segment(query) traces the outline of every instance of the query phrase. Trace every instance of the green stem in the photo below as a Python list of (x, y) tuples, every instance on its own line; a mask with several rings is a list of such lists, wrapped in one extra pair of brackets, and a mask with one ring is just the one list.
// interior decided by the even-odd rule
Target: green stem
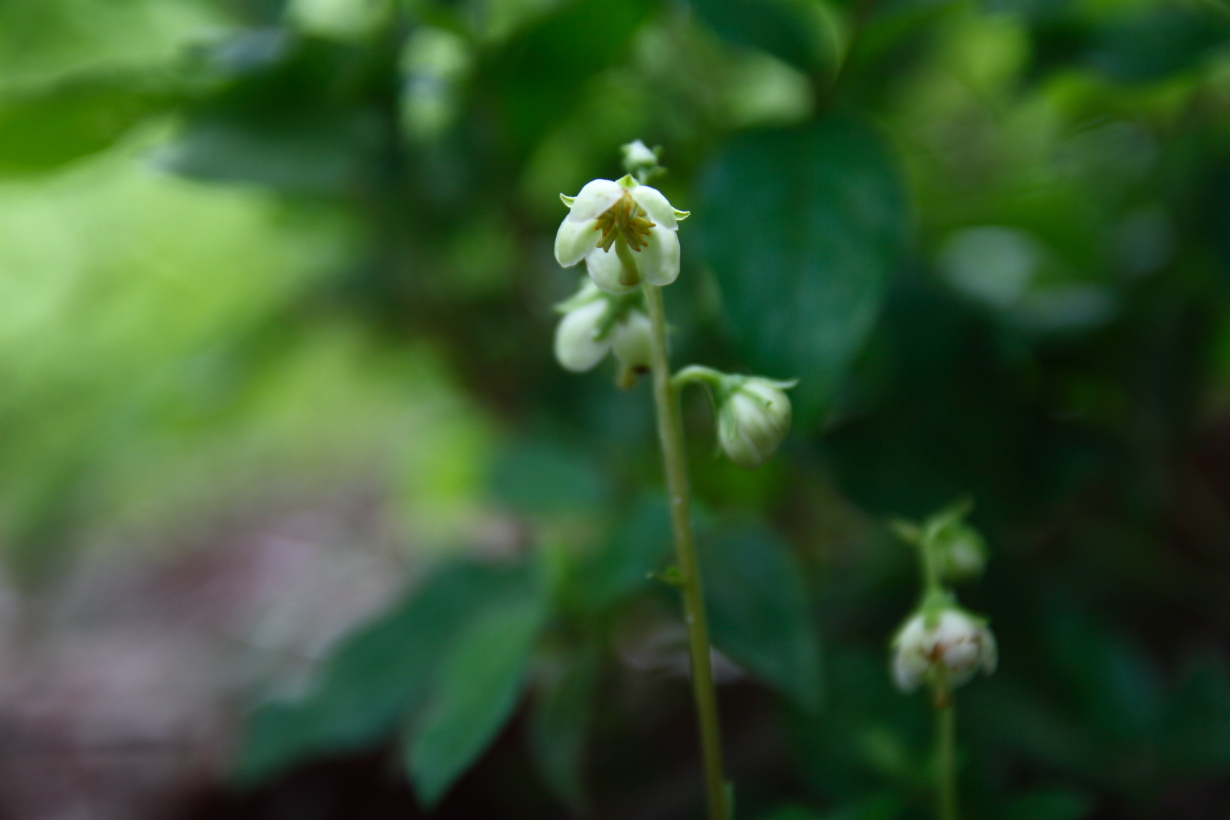
[(646, 282), (643, 287), (652, 330), (653, 382), (660, 443), (662, 449), (677, 563), (679, 568), (690, 651), (693, 688), (696, 705), (706, 785), (709, 820), (728, 820), (729, 812), (726, 796), (716, 692), (710, 658), (710, 647), (702, 586), (694, 542), (690, 510), (690, 490), (679, 403), (672, 383), (667, 349), (665, 312), (660, 288)]
[(934, 702), (936, 718), (936, 767), (937, 811), (939, 820), (958, 820), (955, 743), (955, 709), (952, 689), (940, 665), (936, 667), (939, 672), (934, 689)]

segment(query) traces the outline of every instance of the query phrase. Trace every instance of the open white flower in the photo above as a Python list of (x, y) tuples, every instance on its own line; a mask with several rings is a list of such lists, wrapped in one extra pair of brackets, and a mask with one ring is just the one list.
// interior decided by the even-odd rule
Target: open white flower
[(657, 189), (639, 184), (628, 175), (618, 181), (599, 179), (587, 183), (575, 198), (560, 196), (571, 211), (558, 229), (555, 245), (555, 256), (561, 266), (570, 267), (583, 260), (594, 283), (607, 292), (617, 294), (630, 292), (640, 285), (643, 280), (662, 287), (671, 283), (678, 277), (680, 252), (677, 235), (678, 221), (686, 217), (688, 213), (676, 211)]
[(940, 664), (946, 669), (948, 681), (954, 687), (967, 683), (980, 668), (988, 675), (994, 672), (998, 658), (996, 640), (987, 626), (959, 609), (949, 608), (936, 612), (917, 612), (906, 621), (893, 640), (892, 675), (897, 686), (905, 692), (914, 691)]
[(556, 328), (554, 349), (556, 358), (565, 369), (574, 372), (585, 372), (597, 366), (609, 351), (613, 351), (623, 368), (636, 373), (646, 372), (651, 366), (651, 324), (647, 315), (637, 307), (606, 296), (592, 283), (588, 283), (560, 308), (566, 312)]

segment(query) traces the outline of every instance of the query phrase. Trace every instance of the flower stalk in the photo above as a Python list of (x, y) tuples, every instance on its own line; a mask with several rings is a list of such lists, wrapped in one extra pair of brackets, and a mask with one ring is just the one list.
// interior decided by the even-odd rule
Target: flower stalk
[(935, 714), (935, 739), (934, 766), (937, 820), (959, 820), (958, 803), (954, 689), (969, 681), (978, 670), (991, 675), (997, 664), (998, 648), (985, 619), (961, 609), (947, 583), (968, 579), (980, 573), (985, 562), (985, 546), (980, 535), (962, 521), (971, 505), (963, 500), (919, 525), (897, 520), (891, 526), (902, 539), (917, 546), (922, 590), (921, 601), (896, 634), (892, 643), (892, 675), (899, 688), (908, 693), (926, 682)]
[(709, 820), (729, 820), (716, 693), (712, 669), (707, 619), (704, 606), (703, 589), (695, 547), (691, 516), (690, 487), (679, 401), (672, 379), (667, 349), (665, 312), (661, 289), (647, 282), (642, 286), (651, 324), (652, 365), (653, 383), (659, 438), (663, 456), (676, 558), (680, 577), (691, 662), (693, 689), (699, 727)]
[(643, 183), (663, 170), (658, 164), (658, 152), (637, 141), (623, 146), (627, 175), (617, 181), (597, 179), (587, 183), (575, 197), (560, 195), (569, 212), (556, 232), (555, 257), (566, 268), (584, 262), (590, 283), (556, 308), (564, 315), (556, 331), (556, 357), (566, 369), (579, 373), (598, 365), (609, 349), (621, 363), (617, 385), (630, 388), (640, 372), (651, 371), (660, 445), (662, 451), (676, 559), (674, 581), (682, 591), (709, 820), (729, 820), (733, 802), (724, 773), (719, 717), (704, 596), (691, 518), (690, 484), (678, 393), (690, 382), (705, 386), (717, 412), (719, 444), (729, 459), (742, 468), (755, 469), (771, 456), (789, 432), (791, 409), (785, 391), (796, 383), (727, 373), (692, 365), (672, 377), (667, 344), (667, 326), (661, 288), (674, 282), (680, 273), (678, 225), (689, 213), (675, 209), (659, 191)]

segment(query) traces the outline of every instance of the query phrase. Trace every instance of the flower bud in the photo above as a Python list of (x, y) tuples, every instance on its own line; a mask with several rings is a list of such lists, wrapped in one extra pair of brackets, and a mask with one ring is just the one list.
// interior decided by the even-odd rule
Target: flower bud
[(980, 667), (988, 675), (994, 672), (998, 658), (995, 638), (984, 622), (952, 606), (936, 611), (918, 611), (908, 619), (893, 639), (892, 675), (897, 687), (906, 692), (912, 692), (941, 666), (946, 672), (948, 684), (955, 687), (968, 682)]
[(984, 570), (987, 560), (985, 543), (981, 535), (970, 526), (954, 521), (937, 532), (934, 537), (934, 550), (940, 565), (939, 570), (944, 578), (955, 581), (978, 577)]
[(746, 469), (755, 469), (772, 455), (790, 430), (791, 406), (784, 390), (794, 385), (758, 377), (728, 376), (725, 384), (717, 390), (718, 408), (718, 439), (723, 451), (737, 465)]

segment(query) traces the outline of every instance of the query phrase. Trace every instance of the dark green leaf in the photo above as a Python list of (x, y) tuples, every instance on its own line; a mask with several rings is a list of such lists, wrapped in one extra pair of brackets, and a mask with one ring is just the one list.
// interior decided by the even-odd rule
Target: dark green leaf
[(388, 138), (391, 102), (382, 99), (382, 70), (392, 70), (392, 57), (379, 50), (360, 50), (341, 44), (275, 30), (247, 31), (209, 52), (208, 68), (201, 73), (210, 81), (210, 93), (200, 95), (186, 111), (184, 125), (177, 139), (157, 155), (161, 166), (175, 173), (200, 179), (248, 181), (289, 192), (336, 196), (353, 193), (374, 180), (380, 171)]
[(541, 588), (527, 587), (524, 594), (490, 608), (457, 637), (440, 671), (435, 695), (407, 738), (405, 749), (406, 763), (421, 802), (433, 806), (483, 752), (513, 712), (522, 689), (525, 670), (547, 614), (546, 598)]
[(672, 538), (669, 514), (665, 502), (655, 498), (644, 498), (633, 510), (627, 519), (600, 550), (582, 565), (578, 587), (584, 597), (585, 608), (596, 610), (610, 605), (645, 585), (650, 573), (660, 568), (672, 549)]
[(292, 703), (270, 703), (257, 710), (248, 723), (246, 740), (235, 774), (240, 781), (251, 782), (268, 777), (296, 761), (314, 755), (359, 748), (372, 743), (392, 729), (396, 721), (422, 703), (434, 686), (441, 662), (455, 644), (457, 637), (476, 617), (510, 600), (519, 601), (534, 584), (533, 568), (525, 565), (512, 569), (460, 563), (440, 571), (417, 588), (401, 604), (349, 638), (327, 662), (309, 696)]
[(493, 89), (506, 124), (508, 137), (513, 146), (525, 150), (542, 135), (543, 129), (560, 118), (585, 92), (588, 79), (621, 58), (635, 33), (649, 13), (651, 5), (643, 0), (623, 0), (617, 3), (601, 3), (571, 0), (513, 39), (486, 61), (482, 69), (483, 78)]
[(610, 492), (609, 482), (581, 453), (543, 442), (522, 443), (502, 454), (494, 466), (491, 481), (493, 491), (498, 498), (521, 511), (536, 514), (555, 514), (591, 510), (606, 500)]
[(573, 655), (559, 658), (556, 668), (548, 668), (540, 686), (530, 720), (530, 735), (531, 747), (540, 770), (549, 787), (573, 812), (582, 813), (585, 807), (582, 773), (584, 743), (596, 694), (601, 656), (596, 645), (573, 649)]
[(1230, 767), (1230, 670), (1223, 659), (1211, 654), (1200, 659), (1188, 672), (1171, 701), (1164, 734), (1166, 742), (1163, 748), (1167, 756), (1166, 765), (1181, 774), (1224, 771)]
[(1088, 796), (1068, 790), (1052, 789), (1030, 793), (1012, 800), (1005, 806), (1001, 820), (1078, 820), (1089, 815), (1095, 806)]
[(823, 47), (815, 24), (816, 18), (800, 3), (789, 0), (691, 0), (697, 17), (725, 39), (736, 44), (761, 49), (805, 71), (813, 71), (831, 61), (833, 56)]
[(46, 171), (109, 147), (136, 125), (150, 116), (170, 110), (179, 98), (165, 79), (146, 74), (113, 71), (79, 75), (53, 84), (0, 95), (0, 173), (8, 174)]
[(848, 119), (831, 119), (798, 129), (750, 134), (737, 138), (720, 156), (705, 177), (696, 214), (704, 257), (716, 274), (722, 289), (724, 309), (748, 365), (767, 377), (801, 379), (792, 394), (799, 426), (811, 428), (853, 357), (859, 352), (878, 314), (887, 279), (901, 257), (906, 229), (906, 208), (892, 158), (869, 128)]
[(765, 528), (746, 528), (720, 532), (703, 541), (701, 557), (713, 643), (730, 657), (806, 709), (815, 711), (821, 703), (820, 642), (798, 560), (784, 543)]

